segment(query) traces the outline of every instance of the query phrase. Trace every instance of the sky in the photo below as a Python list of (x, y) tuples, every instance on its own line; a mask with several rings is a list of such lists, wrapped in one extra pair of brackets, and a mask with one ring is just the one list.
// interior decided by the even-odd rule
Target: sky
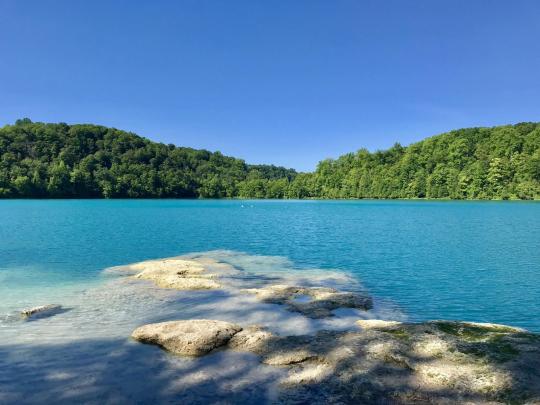
[(452, 0), (363, 1), (359, 0), (187, 0), (177, 1), (91, 0), (0, 0), (0, 126), (24, 117), (45, 122), (94, 123), (131, 131), (156, 141), (216, 151), (244, 159), (250, 163), (271, 163), (306, 171), (313, 170), (319, 160), (366, 148), (372, 151), (387, 148), (398, 142), (403, 145), (453, 129), (475, 126), (488, 126), (540, 120), (540, 1)]

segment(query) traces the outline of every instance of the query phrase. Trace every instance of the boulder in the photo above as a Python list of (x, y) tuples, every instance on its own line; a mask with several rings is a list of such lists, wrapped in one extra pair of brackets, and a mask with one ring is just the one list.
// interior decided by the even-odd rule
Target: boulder
[(259, 300), (268, 303), (281, 304), (286, 305), (287, 309), (294, 312), (298, 312), (311, 318), (321, 318), (333, 316), (332, 311), (339, 308), (354, 308), (364, 310), (371, 309), (373, 305), (371, 297), (356, 293), (348, 292), (341, 292), (332, 288), (320, 287), (304, 287), (285, 285), (273, 285), (260, 288), (246, 289), (245, 292), (255, 294)]
[(365, 320), (360, 320), (356, 321), (356, 324), (365, 330), (370, 329), (384, 329), (397, 327), (403, 323), (396, 321), (390, 321), (375, 319), (367, 319)]
[(134, 339), (143, 343), (154, 344), (176, 354), (191, 356), (201, 356), (209, 352), (214, 349), (224, 345), (236, 334), (242, 330), (240, 326), (227, 322), (215, 320), (181, 320), (179, 321), (174, 321), (150, 324), (139, 327), (131, 334)]
[(61, 305), (53, 304), (38, 306), (21, 311), (21, 316), (26, 319), (31, 317), (44, 316), (51, 316), (58, 312), (62, 309)]
[(138, 271), (134, 278), (149, 280), (161, 288), (175, 289), (180, 290), (203, 290), (220, 288), (220, 284), (214, 280), (218, 275), (207, 271), (206, 267), (201, 263), (194, 260), (171, 258), (172, 259), (153, 260), (132, 264), (125, 267), (130, 271)]
[(273, 341), (277, 339), (277, 337), (265, 328), (258, 326), (250, 326), (235, 334), (228, 343), (229, 348), (245, 351), (248, 351), (260, 354), (264, 353), (268, 348), (269, 344)]
[(213, 280), (208, 278), (196, 277), (188, 277), (176, 274), (141, 274), (136, 275), (136, 278), (144, 279), (153, 281), (156, 286), (163, 288), (181, 290), (201, 290), (216, 289), (220, 287), (220, 284)]

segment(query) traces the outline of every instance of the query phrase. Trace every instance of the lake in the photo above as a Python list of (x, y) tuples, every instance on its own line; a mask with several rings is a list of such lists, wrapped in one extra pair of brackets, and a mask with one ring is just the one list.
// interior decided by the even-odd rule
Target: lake
[(109, 267), (148, 259), (219, 250), (236, 252), (244, 258), (259, 258), (250, 262), (250, 266), (264, 272), (268, 269), (303, 272), (307, 269), (344, 272), (352, 275), (377, 299), (386, 302), (410, 320), (451, 319), (504, 323), (540, 332), (540, 224), (540, 204), (532, 202), (371, 201), (325, 201), (153, 200), (2, 200), (0, 205), (0, 314), (5, 315), (26, 307), (51, 302), (62, 302), (64, 293), (83, 291), (104, 281), (102, 270)]

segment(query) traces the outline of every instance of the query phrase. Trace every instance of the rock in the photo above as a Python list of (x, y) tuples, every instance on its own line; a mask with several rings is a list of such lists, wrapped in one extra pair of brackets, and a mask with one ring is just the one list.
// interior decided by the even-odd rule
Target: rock
[(334, 367), (327, 364), (309, 364), (297, 370), (292, 371), (286, 379), (282, 381), (283, 386), (284, 385), (296, 386), (306, 384), (315, 384), (322, 383), (326, 379), (330, 377), (335, 371)]
[(247, 328), (232, 338), (228, 347), (253, 352), (261, 356), (261, 361), (269, 365), (290, 367), (291, 372), (282, 381), (278, 402), (291, 402), (326, 403), (330, 397), (333, 403), (446, 403), (504, 403), (513, 401), (533, 403), (540, 397), (540, 374), (533, 371), (540, 367), (540, 336), (502, 325), (439, 321), (419, 323), (406, 323), (378, 320), (361, 320), (357, 324), (363, 328), (359, 331), (321, 331), (314, 335), (292, 336), (277, 336), (260, 327)]
[(234, 349), (253, 352), (254, 353), (260, 354), (264, 353), (271, 341), (276, 339), (277, 337), (263, 327), (257, 326), (250, 326), (235, 334), (231, 339), (228, 344), (229, 347)]
[(236, 334), (242, 330), (240, 326), (227, 322), (215, 320), (181, 320), (144, 325), (136, 329), (132, 334), (133, 338), (143, 343), (155, 344), (173, 353), (188, 356), (201, 356), (216, 348), (224, 345)]
[(32, 308), (21, 311), (21, 317), (28, 318), (36, 316), (45, 316), (52, 315), (56, 313), (62, 309), (61, 305), (51, 304), (46, 305), (38, 306)]
[(293, 286), (285, 285), (272, 285), (267, 287), (259, 288), (246, 289), (242, 291), (249, 293), (255, 294), (259, 300), (267, 303), (271, 303), (282, 304), (298, 295), (303, 294), (302, 288)]
[(134, 276), (139, 279), (143, 279), (153, 281), (158, 287), (181, 290), (198, 290), (215, 289), (220, 288), (220, 284), (214, 280), (219, 274), (207, 272), (206, 267), (201, 263), (194, 260), (171, 258), (172, 259), (154, 260), (146, 261), (125, 266), (126, 270), (139, 272)]
[[(208, 320), (185, 320), (146, 325), (133, 331), (133, 337), (142, 342), (156, 344), (176, 354), (199, 356), (221, 346), (256, 353), (264, 364), (289, 368), (288, 376), (281, 379), (277, 402), (292, 403), (467, 403), (533, 403), (540, 398), (540, 374), (536, 373), (540, 366), (540, 336), (516, 328), (500, 325), (447, 321), (412, 323), (377, 320), (361, 320), (357, 323), (363, 330), (347, 331), (320, 331), (313, 335), (279, 336), (260, 326), (241, 327), (227, 322)], [(279, 292), (285, 295), (286, 289), (280, 287)]]
[(402, 324), (402, 322), (394, 321), (390, 321), (374, 319), (367, 319), (365, 320), (360, 320), (356, 321), (356, 324), (365, 330), (370, 329), (383, 329), (396, 327)]
[(505, 325), (490, 323), (467, 322), (457, 321), (452, 321), (437, 320), (433, 321), (429, 321), (428, 323), (436, 326), (440, 329), (449, 333), (458, 335), (465, 334), (474, 334), (503, 333), (524, 333), (528, 332), (524, 329)]
[[(261, 288), (247, 289), (244, 292), (255, 294), (259, 300), (267, 303), (282, 304), (286, 305), (288, 310), (301, 313), (306, 316), (313, 318), (322, 318), (332, 316), (332, 311), (339, 308), (353, 308), (365, 310), (372, 308), (372, 298), (355, 293), (341, 292), (331, 288), (319, 287), (304, 287), (284, 285), (273, 285)], [(307, 301), (300, 301), (299, 298), (307, 298)]]
[(263, 363), (271, 365), (288, 365), (300, 363), (309, 359), (313, 359), (317, 356), (310, 348), (311, 337), (307, 336), (289, 336), (283, 337), (275, 335), (263, 328), (258, 326), (252, 326), (246, 328), (234, 336), (230, 341), (228, 346), (233, 349), (252, 352), (261, 355)]
[(267, 354), (263, 359), (263, 363), (270, 365), (287, 365), (296, 364), (318, 357), (313, 353), (306, 350), (283, 350)]
[(173, 274), (169, 275), (167, 274), (163, 275), (159, 274), (143, 274), (141, 273), (135, 276), (141, 279), (152, 280), (157, 287), (164, 288), (182, 290), (204, 290), (220, 288), (220, 284), (211, 279), (196, 277), (189, 277)]

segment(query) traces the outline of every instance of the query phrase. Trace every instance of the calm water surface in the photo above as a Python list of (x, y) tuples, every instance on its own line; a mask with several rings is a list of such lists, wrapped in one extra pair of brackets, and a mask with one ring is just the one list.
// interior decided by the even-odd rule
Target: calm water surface
[(540, 203), (519, 202), (297, 201), (276, 201), (78, 200), (40, 201), (34, 200), (0, 201), (0, 314), (29, 301), (33, 295), (61, 297), (62, 288), (100, 283), (103, 268), (148, 259), (221, 249), (243, 252), (251, 255), (282, 256), (293, 262), (296, 267), (341, 270), (353, 273), (373, 295), (393, 301), (411, 320), (456, 319), (505, 323), (540, 332)]

